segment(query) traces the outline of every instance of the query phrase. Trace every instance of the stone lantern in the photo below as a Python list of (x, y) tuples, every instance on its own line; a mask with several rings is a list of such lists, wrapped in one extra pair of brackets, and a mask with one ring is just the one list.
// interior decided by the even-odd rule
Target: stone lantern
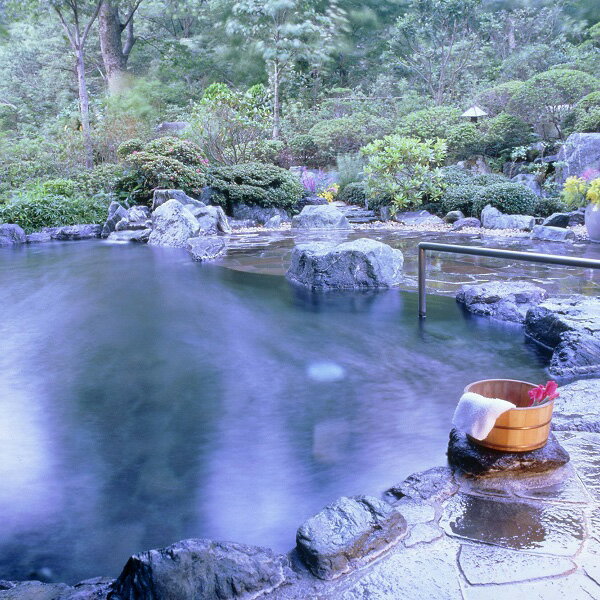
[(487, 116), (487, 113), (477, 106), (475, 105), (470, 108), (461, 115), (462, 117), (469, 118), (472, 123), (477, 123), (478, 118), (482, 117)]

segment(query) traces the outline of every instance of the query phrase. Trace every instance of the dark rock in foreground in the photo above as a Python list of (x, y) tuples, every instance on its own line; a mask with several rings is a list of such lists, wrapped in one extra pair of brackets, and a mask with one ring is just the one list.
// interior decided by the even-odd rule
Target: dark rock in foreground
[(42, 231), (38, 232), (34, 232), (26, 236), (27, 243), (43, 243), (48, 242), (52, 240), (52, 236), (50, 232), (46, 231)]
[(582, 431), (600, 433), (600, 379), (583, 379), (559, 388), (560, 396), (555, 401), (552, 425), (553, 430)]
[(451, 211), (446, 214), (443, 220), (447, 223), (449, 224), (453, 224), (458, 221), (465, 219), (465, 215), (459, 210), (454, 210), (456, 211)]
[(481, 228), (481, 222), (479, 219), (472, 217), (468, 217), (466, 218), (460, 219), (454, 222), (452, 229), (454, 231), (458, 231), (462, 230), (466, 228)]
[(546, 446), (530, 452), (508, 453), (482, 447), (469, 440), (464, 432), (452, 428), (447, 452), (449, 464), (469, 475), (481, 477), (506, 474), (532, 474), (541, 473), (555, 469), (566, 464), (570, 459), (569, 455), (551, 432)]
[(549, 372), (556, 376), (589, 375), (600, 372), (600, 298), (575, 295), (561, 298), (552, 298), (529, 310), (525, 320), (526, 336), (546, 348), (553, 351)]
[(394, 486), (385, 492), (385, 498), (393, 501), (406, 497), (415, 500), (436, 503), (442, 502), (458, 491), (458, 484), (455, 482), (452, 470), (447, 467), (435, 467), (424, 471), (412, 474), (401, 483)]
[(187, 250), (195, 261), (203, 261), (212, 260), (222, 255), (226, 252), (226, 245), (222, 238), (218, 237), (197, 237), (188, 239)]
[(131, 556), (113, 587), (114, 591), (110, 600), (187, 600), (214, 599), (225, 600), (241, 598), (248, 600), (273, 590), (282, 584), (286, 578), (287, 559), (269, 549), (228, 542), (217, 542), (201, 539), (187, 539), (165, 548), (148, 551)]
[(107, 219), (102, 229), (101, 236), (106, 239), (110, 234), (116, 230), (116, 227), (119, 222), (127, 218), (128, 212), (125, 208), (118, 203), (114, 201), (109, 204), (109, 206)]
[(340, 498), (306, 521), (298, 530), (296, 538), (298, 553), (313, 574), (323, 580), (333, 579), (349, 571), (355, 561), (363, 561), (372, 559), (400, 539), (406, 533), (407, 525), (401, 514), (388, 504), (376, 498), (365, 496), (349, 497)]
[(554, 213), (543, 221), (542, 225), (545, 226), (558, 227), (565, 228), (569, 226), (571, 217), (569, 213)]
[(308, 205), (303, 208), (300, 214), (293, 217), (292, 222), (292, 227), (299, 229), (351, 229), (350, 223), (341, 211), (336, 206), (329, 205)]
[(325, 243), (315, 243), (296, 246), (292, 253), (291, 263), (286, 275), (289, 280), (314, 289), (356, 289), (390, 287), (399, 284), (402, 277), (403, 257), (402, 252), (380, 242), (365, 238), (336, 245)]
[(530, 283), (522, 281), (508, 282), (497, 281), (480, 284), (466, 285), (462, 286), (455, 297), (458, 302), (464, 304), (467, 310), (476, 314), (493, 317), (500, 320), (523, 323), (529, 309), (546, 299), (547, 295), (545, 290)]
[(0, 247), (26, 243), (26, 236), (24, 230), (19, 225), (13, 224), (2, 224), (0, 227)]
[(91, 239), (100, 237), (103, 228), (101, 225), (89, 224), (83, 224), (79, 225), (74, 225), (55, 228), (51, 228), (51, 235), (52, 239), (64, 241)]

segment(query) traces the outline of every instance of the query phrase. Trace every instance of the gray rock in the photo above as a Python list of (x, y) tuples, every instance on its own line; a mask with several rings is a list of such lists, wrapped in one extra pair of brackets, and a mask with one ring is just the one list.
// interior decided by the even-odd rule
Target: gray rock
[(451, 211), (446, 214), (443, 220), (447, 223), (452, 224), (460, 220), (464, 220), (465, 219), (465, 215), (459, 210), (454, 210), (456, 211)]
[(567, 213), (569, 215), (569, 219), (568, 226), (572, 226), (583, 225), (585, 224), (585, 209), (579, 209), (574, 211)]
[(474, 175), (483, 174), (491, 174), (492, 170), (487, 163), (485, 157), (480, 155), (456, 163), (456, 167), (457, 166), (469, 172)]
[(481, 222), (479, 219), (472, 217), (460, 219), (453, 224), (452, 231), (459, 231), (468, 228), (481, 228)]
[(152, 211), (154, 211), (160, 206), (169, 200), (173, 199), (192, 210), (192, 207), (197, 208), (205, 206), (205, 203), (190, 197), (182, 190), (172, 189), (156, 189), (153, 194)]
[(26, 243), (40, 243), (52, 241), (52, 237), (49, 231), (41, 231), (40, 232), (36, 232), (26, 235)]
[(100, 238), (103, 228), (101, 225), (87, 224), (82, 224), (80, 225), (76, 225), (53, 228), (54, 230), (51, 234), (52, 238), (58, 240), (82, 240), (96, 238)]
[(557, 169), (556, 178), (557, 183), (562, 184), (570, 176), (580, 176), (583, 171), (588, 168), (593, 168), (600, 169), (600, 133), (573, 133), (567, 139), (560, 150), (557, 159), (560, 164)]
[(140, 221), (131, 221), (128, 219), (123, 219), (118, 222), (115, 228), (115, 231), (122, 231), (141, 230), (149, 228), (153, 225), (151, 219), (147, 219)]
[(503, 213), (489, 204), (483, 210), (481, 215), (482, 227), (490, 229), (512, 229), (529, 231), (534, 228), (535, 222), (534, 217), (525, 215), (508, 215)]
[(584, 379), (559, 387), (560, 395), (555, 401), (552, 424), (553, 430), (564, 431), (582, 431), (600, 433), (600, 397), (600, 379)]
[(251, 220), (244, 220), (228, 219), (229, 224), (232, 230), (235, 230), (249, 228), (258, 227), (258, 222)]
[(201, 235), (214, 235), (219, 232), (226, 233), (231, 233), (232, 230), (228, 220), (222, 208), (217, 206), (206, 206), (195, 209), (194, 213), (199, 224)]
[(531, 307), (536, 306), (547, 298), (547, 292), (543, 289), (526, 281), (496, 281), (479, 284), (468, 284), (461, 287), (456, 296), (458, 302), (465, 305), (466, 309), (476, 314), (493, 317), (500, 320), (520, 323), (524, 323), (527, 312)]
[(267, 208), (256, 206), (252, 206), (241, 203), (233, 206), (232, 210), (232, 214), (235, 219), (242, 220), (251, 220), (257, 222), (258, 224), (265, 225), (268, 221), (274, 217), (279, 216), (282, 221), (289, 221), (289, 216), (285, 210), (273, 207)]
[(284, 220), (281, 216), (282, 215), (275, 215), (267, 220), (264, 224), (265, 228), (271, 228), (269, 229), (279, 228), (283, 224)]
[(542, 221), (542, 225), (546, 226), (555, 227), (560, 227), (565, 228), (569, 226), (570, 222), (570, 218), (571, 213), (554, 213)]
[(559, 227), (555, 227), (540, 225), (536, 225), (530, 235), (531, 239), (546, 241), (563, 242), (563, 243), (576, 241), (575, 234), (572, 230)]
[(403, 256), (402, 252), (378, 241), (366, 238), (362, 238), (337, 245), (325, 243), (314, 243), (296, 246), (292, 253), (291, 263), (286, 275), (289, 280), (314, 289), (347, 289), (389, 287), (398, 285), (402, 279)]
[(106, 600), (110, 594), (113, 580), (99, 577), (94, 579), (84, 581), (72, 586), (60, 583), (44, 583), (37, 581), (12, 582), (6, 581), (0, 581), (0, 600)]
[(176, 121), (174, 122), (162, 122), (156, 126), (155, 131), (162, 135), (168, 135), (181, 133), (191, 126), (189, 122), (181, 121)]
[(13, 224), (0, 224), (0, 247), (5, 246), (10, 246), (25, 243), (26, 241), (26, 236), (24, 230), (19, 225)]
[(444, 220), (432, 214), (425, 210), (420, 211), (413, 211), (397, 213), (394, 217), (395, 220), (400, 223), (406, 225), (415, 225), (419, 226), (426, 225), (439, 225), (444, 223)]
[(296, 547), (299, 555), (314, 575), (321, 579), (328, 580), (333, 579), (349, 571), (357, 561), (361, 565), (366, 561), (374, 558), (400, 539), (406, 533), (407, 525), (401, 514), (388, 504), (376, 498), (365, 496), (340, 498), (306, 521), (298, 530), (296, 538)]
[(200, 229), (199, 223), (188, 209), (176, 200), (167, 200), (165, 203), (160, 205), (152, 214), (153, 229), (148, 241), (149, 245), (162, 246), (185, 247), (189, 238), (195, 236)]
[(126, 242), (147, 243), (153, 230), (149, 229), (137, 230), (117, 231), (113, 232), (106, 238), (110, 241), (121, 242)]
[(111, 232), (115, 231), (117, 223), (127, 218), (127, 211), (120, 203), (112, 201), (109, 207), (107, 219), (102, 229), (101, 237), (107, 238)]
[(529, 452), (501, 452), (479, 446), (470, 440), (465, 432), (451, 429), (447, 454), (449, 464), (466, 474), (479, 477), (507, 474), (528, 474), (541, 473), (555, 469), (568, 463), (570, 458), (566, 450), (560, 444), (551, 432), (545, 447)]
[(429, 502), (436, 504), (444, 501), (458, 491), (458, 485), (455, 481), (452, 470), (447, 467), (435, 467), (424, 471), (412, 474), (401, 483), (389, 488), (385, 493), (385, 497), (393, 501), (397, 499), (410, 498), (414, 500)]
[(194, 260), (199, 261), (203, 261), (212, 260), (226, 253), (226, 244), (222, 238), (214, 236), (207, 237), (189, 238), (187, 247), (188, 251)]
[(411, 528), (409, 534), (403, 542), (405, 546), (409, 548), (419, 544), (428, 544), (443, 537), (444, 533), (438, 526), (432, 523), (420, 523)]
[(542, 189), (539, 183), (536, 175), (530, 174), (526, 174), (522, 173), (512, 177), (511, 181), (522, 184), (532, 190), (538, 197), (542, 197)]
[(528, 337), (545, 348), (553, 351), (550, 367), (550, 373), (557, 376), (591, 375), (600, 372), (600, 298), (575, 295), (570, 297), (551, 298), (528, 311), (525, 323), (525, 332)]
[(216, 542), (204, 539), (187, 539), (167, 547), (132, 555), (114, 585), (114, 600), (189, 600), (212, 599), (226, 600), (238, 598), (248, 600), (256, 598), (277, 588), (286, 580), (287, 560), (269, 549), (228, 542)]
[(136, 205), (127, 210), (127, 218), (130, 222), (135, 223), (140, 222), (144, 222), (151, 218), (151, 212), (149, 207), (141, 205)]
[(304, 207), (299, 215), (294, 216), (292, 220), (292, 227), (299, 229), (351, 229), (351, 226), (347, 219), (341, 211), (334, 206), (328, 204), (326, 205), (309, 205)]

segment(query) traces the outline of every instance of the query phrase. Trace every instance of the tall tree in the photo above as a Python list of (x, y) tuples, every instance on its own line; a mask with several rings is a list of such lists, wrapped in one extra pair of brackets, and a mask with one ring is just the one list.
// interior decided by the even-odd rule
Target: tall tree
[(119, 92), (124, 86), (128, 59), (136, 40), (134, 33), (134, 16), (143, 0), (133, 0), (122, 5), (118, 0), (102, 0), (99, 15), (99, 34), (101, 53), (110, 92)]
[(78, 87), (81, 122), (85, 151), (85, 163), (88, 168), (93, 167), (93, 147), (90, 128), (89, 105), (89, 100), (86, 77), (85, 60), (85, 48), (91, 28), (98, 16), (103, 0), (50, 0), (50, 4), (60, 21), (68, 39), (75, 58)]
[(280, 133), (281, 97), (281, 86), (287, 73), (301, 60), (316, 67), (329, 57), (333, 46), (332, 41), (338, 32), (344, 16), (336, 0), (321, 2), (317, 0), (237, 0), (232, 7), (232, 15), (227, 25), (229, 33), (247, 37), (259, 52), (266, 64), (273, 98), (273, 123), (272, 138), (278, 140)]

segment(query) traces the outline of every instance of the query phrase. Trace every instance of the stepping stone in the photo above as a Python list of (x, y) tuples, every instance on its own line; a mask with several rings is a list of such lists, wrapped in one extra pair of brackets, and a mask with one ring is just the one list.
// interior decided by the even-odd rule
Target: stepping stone
[(452, 428), (447, 452), (449, 464), (469, 475), (480, 477), (507, 474), (528, 474), (541, 473), (555, 469), (567, 463), (570, 458), (568, 453), (559, 443), (555, 436), (551, 433), (545, 446), (539, 449), (529, 452), (504, 452), (482, 447), (471, 441), (464, 432)]
[(600, 396), (600, 379), (582, 380), (560, 387), (560, 396), (555, 401), (552, 425), (553, 430), (576, 431), (583, 431), (600, 433), (600, 404), (597, 400)]

